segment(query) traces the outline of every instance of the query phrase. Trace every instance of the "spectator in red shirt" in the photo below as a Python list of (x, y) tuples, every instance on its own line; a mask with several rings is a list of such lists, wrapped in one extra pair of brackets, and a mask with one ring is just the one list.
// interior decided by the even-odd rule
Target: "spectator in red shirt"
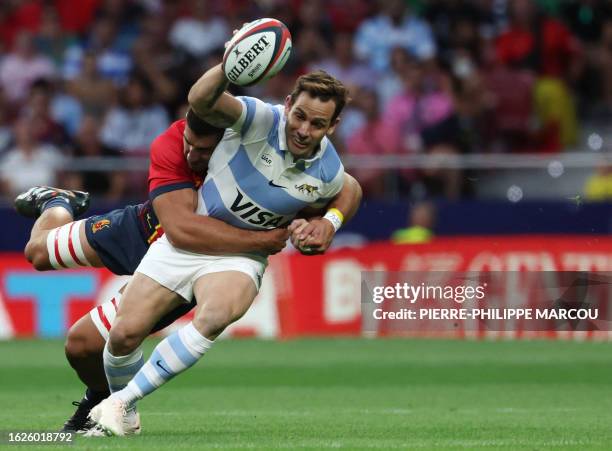
[(529, 69), (539, 76), (534, 92), (536, 112), (545, 130), (552, 134), (558, 134), (559, 142), (565, 146), (575, 143), (577, 132), (575, 108), (567, 86), (578, 78), (581, 64), (579, 43), (563, 24), (539, 11), (535, 2), (528, 0), (513, 0), (510, 4), (510, 27), (498, 37), (496, 44), (497, 57), (501, 62), (514, 68)]
[(38, 32), (41, 22), (43, 3), (41, 0), (22, 0), (24, 1), (12, 2), (4, 1), (0, 3), (0, 39), (6, 50), (13, 48), (15, 44), (15, 40), (20, 32), (25, 31), (32, 33)]

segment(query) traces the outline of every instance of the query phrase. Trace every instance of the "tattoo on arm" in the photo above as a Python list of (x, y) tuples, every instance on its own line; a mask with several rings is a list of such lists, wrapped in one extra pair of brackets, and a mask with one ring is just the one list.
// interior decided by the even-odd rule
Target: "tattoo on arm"
[(219, 98), (223, 93), (227, 87), (227, 83), (223, 83), (219, 85), (218, 85), (209, 100), (206, 104), (206, 109), (212, 109)]
[(212, 125), (216, 127), (225, 128), (232, 126), (236, 122), (236, 118), (235, 118), (228, 114), (222, 111), (211, 111), (205, 115), (203, 119)]
[(217, 127), (226, 128), (234, 124), (236, 120), (236, 118), (223, 111), (214, 108), (215, 105), (220, 98), (224, 93), (229, 83), (225, 82), (217, 85), (212, 94), (205, 100), (203, 100), (197, 112), (202, 118), (212, 125)]

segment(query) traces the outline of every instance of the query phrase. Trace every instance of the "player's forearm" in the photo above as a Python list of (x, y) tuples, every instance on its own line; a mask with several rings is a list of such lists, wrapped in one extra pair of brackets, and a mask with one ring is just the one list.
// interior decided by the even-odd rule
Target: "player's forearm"
[(192, 252), (210, 254), (238, 253), (259, 251), (267, 245), (270, 245), (270, 236), (265, 232), (257, 232), (240, 229), (213, 218), (196, 214), (197, 192), (186, 187), (185, 189), (175, 190), (157, 196), (153, 201), (153, 207), (169, 241), (177, 248)]
[(193, 86), (190, 91), (188, 98), (191, 109), (201, 118), (210, 124), (217, 127), (226, 128), (234, 125), (241, 115), (242, 111), (242, 103), (231, 95), (225, 91), (228, 85), (228, 81), (224, 73), (221, 65), (217, 65), (206, 72)]
[(164, 227), (165, 232), (169, 240), (175, 247), (190, 252), (217, 255), (232, 253), (259, 252), (265, 251), (266, 232), (251, 231), (234, 227), (214, 218), (193, 214), (192, 216), (183, 218), (168, 229)]
[(188, 97), (188, 101), (192, 109), (200, 116), (204, 118), (212, 112), (217, 102), (227, 88), (229, 83), (222, 69), (222, 65), (220, 64), (210, 69), (201, 76), (191, 88)]
[(355, 215), (359, 208), (362, 197), (362, 190), (360, 185), (355, 178), (347, 173), (345, 173), (344, 183), (342, 189), (330, 203), (328, 209), (334, 208), (339, 210), (344, 217), (344, 222), (348, 221)]
[[(295, 247), (299, 249), (304, 255), (316, 255), (324, 253), (329, 247), (337, 230), (347, 221), (351, 219), (359, 208), (362, 196), (362, 191), (358, 182), (349, 174), (345, 174), (343, 186), (341, 190), (327, 206), (327, 210), (321, 219), (322, 211), (318, 218), (313, 218), (307, 221), (299, 220), (293, 221), (288, 230), (291, 234), (291, 241)], [(302, 210), (303, 216), (307, 216), (315, 211), (306, 211)]]
[(312, 208), (306, 207), (299, 212), (298, 218), (310, 219), (323, 216), (327, 210), (334, 208), (339, 210), (342, 214), (345, 223), (357, 213), (362, 197), (362, 190), (356, 179), (349, 174), (345, 173), (344, 183), (342, 189), (330, 202), (325, 208)]

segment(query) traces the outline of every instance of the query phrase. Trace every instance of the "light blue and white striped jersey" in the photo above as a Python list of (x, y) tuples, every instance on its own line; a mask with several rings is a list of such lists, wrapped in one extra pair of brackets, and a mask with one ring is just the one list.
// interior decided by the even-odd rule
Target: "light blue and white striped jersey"
[(292, 220), (301, 209), (308, 206), (323, 207), (342, 189), (344, 168), (332, 143), (325, 137), (321, 142), (320, 148), (312, 158), (295, 161), (287, 147), (285, 129), (284, 106), (280, 105), (273, 106), (251, 97), (237, 97), (243, 105), (241, 117), (226, 133), (214, 152), (209, 163), (208, 173), (204, 183), (199, 189), (199, 199), (197, 213), (217, 218), (237, 227), (248, 229), (269, 229), (285, 225)]

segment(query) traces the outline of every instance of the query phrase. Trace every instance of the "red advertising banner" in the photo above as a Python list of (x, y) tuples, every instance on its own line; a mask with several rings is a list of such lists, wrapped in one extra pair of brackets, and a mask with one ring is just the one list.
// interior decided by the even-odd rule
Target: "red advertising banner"
[[(480, 271), (575, 271), (612, 272), (612, 238), (584, 236), (495, 236), (491, 237), (471, 237), (439, 238), (428, 244), (397, 246), (387, 243), (378, 243), (359, 248), (334, 251), (322, 256), (308, 257), (293, 253), (285, 253), (272, 257), (258, 298), (245, 317), (229, 329), (228, 335), (290, 338), (308, 335), (362, 335), (361, 298), (362, 272), (435, 271), (461, 272)], [(115, 276), (106, 270), (89, 268), (65, 271), (35, 272), (20, 254), (0, 254), (0, 338), (41, 336), (46, 337), (62, 336), (70, 325), (96, 305), (111, 299), (128, 278)], [(453, 335), (462, 338), (462, 331)]]
[(588, 271), (607, 272), (612, 271), (612, 237), (590, 237), (534, 236), (520, 237), (497, 236), (492, 237), (471, 237), (441, 238), (427, 244), (398, 246), (385, 243), (375, 244), (359, 249), (344, 250), (317, 257), (293, 255), (285, 258), (282, 265), (284, 290), (279, 290), (278, 302), (282, 337), (290, 337), (305, 335), (361, 334), (361, 271), (421, 271), (473, 272), (486, 271)]

